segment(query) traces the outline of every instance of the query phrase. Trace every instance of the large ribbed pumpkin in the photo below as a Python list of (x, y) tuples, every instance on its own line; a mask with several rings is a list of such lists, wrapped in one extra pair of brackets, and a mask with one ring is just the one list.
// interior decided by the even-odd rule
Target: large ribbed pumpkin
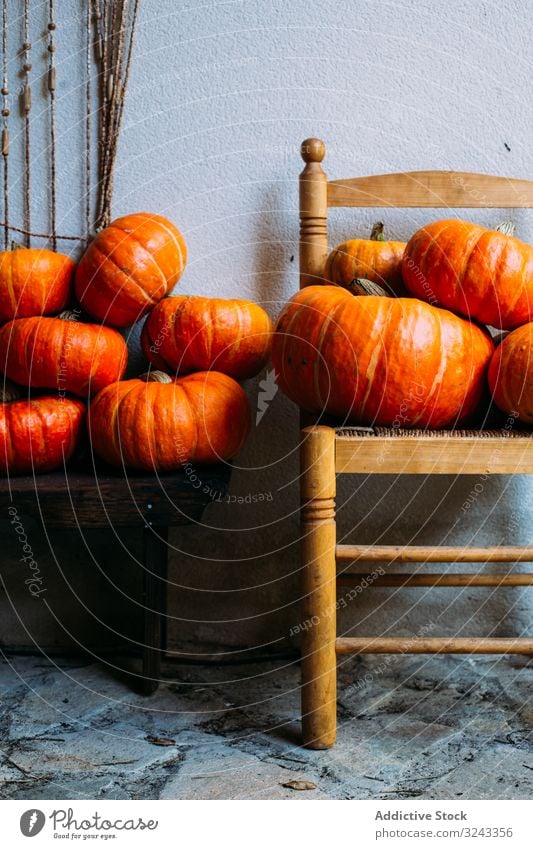
[(33, 317), (13, 320), (0, 328), (0, 371), (17, 383), (38, 388), (54, 389), (83, 397), (96, 394), (105, 386), (121, 378), (127, 365), (127, 346), (117, 330), (92, 324), (84, 324), (70, 318)]
[(186, 263), (186, 246), (182, 234), (167, 218), (150, 213), (137, 213), (118, 218), (99, 233), (86, 250), (77, 267), (75, 281), (76, 296), (85, 309), (93, 318), (116, 327), (130, 326), (145, 314), (174, 287), (180, 278)]
[(260, 371), (269, 357), (272, 337), (272, 325), (268, 314), (258, 305), (245, 300), (184, 296), (165, 298), (155, 307), (146, 320), (141, 337), (143, 352), (150, 362), (158, 368), (182, 374), (213, 369), (239, 379), (252, 377)]
[(0, 474), (19, 474), (50, 471), (60, 466), (71, 457), (79, 443), (83, 428), (85, 409), (83, 402), (77, 399), (44, 396), (30, 400), (17, 400), (6, 403), (0, 403)]
[(18, 248), (14, 250), (0, 252), (0, 323), (16, 318), (58, 313), (68, 304), (71, 294), (75, 264), (68, 256), (44, 249)]
[(214, 371), (197, 373), (175, 379), (157, 371), (149, 374), (147, 379), (134, 379), (115, 383), (107, 387), (92, 401), (89, 411), (89, 432), (94, 452), (110, 464), (135, 470), (158, 471), (172, 471), (189, 462), (205, 463), (232, 459), (242, 447), (250, 430), (250, 410), (247, 397), (241, 386), (228, 376)]
[(504, 329), (511, 329), (533, 320), (533, 247), (503, 232), (492, 230), (464, 221), (452, 219), (433, 222), (416, 232), (407, 244), (402, 263), (403, 279), (408, 290), (418, 298), (444, 307), (485, 324)]
[(272, 359), (281, 389), (296, 403), (312, 412), (326, 411), (354, 422), (402, 427), (442, 427), (471, 416), (482, 398), (487, 368), (494, 347), (489, 336), (477, 326), (446, 311), (432, 307), (416, 299), (377, 297), (354, 297), (342, 289), (330, 286), (311, 286), (302, 290), (289, 301), (279, 317), (273, 341)]
[(406, 243), (397, 241), (385, 240), (382, 235), (383, 225), (379, 222), (374, 228), (370, 239), (355, 239), (349, 240), (339, 245), (331, 251), (327, 258), (324, 273), (324, 277), (327, 281), (349, 289), (354, 280), (361, 278), (377, 283), (390, 293), (397, 294), (406, 294), (402, 279), (402, 259)]
[(508, 334), (495, 351), (490, 364), (488, 376), (490, 388), (495, 402), (499, 408), (509, 415), (529, 424), (533, 424), (533, 323), (529, 323)]

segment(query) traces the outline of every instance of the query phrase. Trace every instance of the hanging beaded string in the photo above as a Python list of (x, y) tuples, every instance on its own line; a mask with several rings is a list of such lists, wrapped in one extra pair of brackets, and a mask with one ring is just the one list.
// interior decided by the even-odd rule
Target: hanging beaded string
[(51, 241), (53, 249), (57, 250), (57, 242), (56, 219), (57, 205), (56, 198), (57, 194), (56, 177), (56, 110), (55, 95), (56, 91), (55, 42), (55, 32), (56, 28), (55, 17), (54, 0), (49, 0), (48, 46), (49, 59), (48, 72), (48, 86), (50, 109), (50, 150), (51, 172), (50, 199)]
[(92, 50), (93, 46), (92, 33), (92, 21), (93, 15), (92, 0), (87, 0), (86, 17), (86, 137), (85, 158), (86, 172), (85, 176), (86, 180), (85, 185), (85, 208), (86, 228), (85, 239), (87, 245), (89, 243), (91, 231), (91, 192), (92, 188), (91, 173), (91, 142), (92, 138), (91, 131), (92, 74)]
[(98, 196), (95, 224), (97, 231), (105, 226), (110, 222), (116, 157), (118, 148), (118, 139), (121, 128), (124, 102), (129, 78), (134, 35), (138, 14), (139, 1), (135, 0), (131, 6), (128, 0), (102, 0), (101, 29), (98, 34), (101, 41), (101, 81), (102, 103), (99, 128), (100, 146)]
[[(56, 228), (57, 216), (56, 74), (56, 25), (54, 0), (48, 0), (48, 60), (47, 79), (50, 125), (50, 183), (49, 194), (51, 230), (50, 234), (33, 232), (31, 226), (31, 178), (30, 113), (32, 105), (30, 74), (32, 69), (30, 31), (31, 0), (24, 0), (24, 40), (22, 44), (23, 70), (23, 83), (21, 95), (21, 110), (24, 121), (24, 157), (25, 161), (23, 227), (15, 226), (10, 222), (9, 179), (8, 159), (10, 150), (9, 124), (10, 108), (8, 80), (8, 40), (7, 36), (8, 0), (2, 0), (2, 96), (0, 148), (3, 162), (4, 214), (0, 227), (4, 232), (4, 247), (8, 248), (11, 231), (25, 236), (24, 243), (29, 246), (32, 238), (49, 240), (55, 250), (59, 240), (78, 242), (87, 241), (93, 229), (98, 230), (110, 222), (113, 190), (113, 178), (127, 86), (129, 78), (135, 29), (138, 14), (139, 0), (87, 0), (86, 31), (86, 132), (85, 168), (86, 201), (85, 206), (85, 236), (59, 235)], [(93, 115), (92, 104), (94, 63), (98, 74), (98, 113), (94, 123), (97, 127), (97, 174), (94, 188), (91, 154), (93, 138)]]
[[(135, 24), (137, 19), (139, 0), (134, 0), (132, 19), (132, 24), (127, 45), (126, 51), (124, 51), (126, 28), (121, 29), (121, 34), (120, 57), (119, 62), (120, 76), (117, 81), (115, 95), (116, 99), (115, 122), (113, 129), (113, 136), (116, 142), (113, 146), (106, 200), (108, 212), (108, 222), (111, 216), (111, 208), (114, 184), (115, 162), (118, 146), (118, 141), (121, 130), (126, 89), (129, 81)], [(125, 57), (125, 70), (123, 75), (123, 69), (124, 55)]]
[(30, 74), (32, 67), (30, 53), (31, 49), (30, 34), (30, 0), (25, 0), (24, 9), (24, 41), (22, 46), (23, 68), (22, 109), (25, 123), (24, 134), (25, 173), (24, 184), (24, 227), (26, 231), (25, 240), (26, 247), (30, 247), (31, 243), (31, 158), (30, 133), (30, 114), (32, 102), (30, 79)]
[(9, 136), (8, 119), (10, 114), (9, 101), (8, 72), (7, 39), (7, 0), (3, 0), (2, 15), (2, 64), (3, 70), (1, 95), (2, 93), (2, 124), (1, 147), (3, 162), (4, 196), (4, 220), (3, 224), (4, 232), (4, 247), (7, 251), (9, 244), (9, 172), (8, 168), (9, 146)]

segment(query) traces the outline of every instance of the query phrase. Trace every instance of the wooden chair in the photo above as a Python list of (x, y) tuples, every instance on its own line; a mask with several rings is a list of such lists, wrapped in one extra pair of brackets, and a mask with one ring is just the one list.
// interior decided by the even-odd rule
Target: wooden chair
[[(336, 562), (344, 562), (533, 562), (533, 547), (482, 548), (368, 545), (337, 545), (335, 517), (336, 474), (462, 474), (471, 475), (533, 473), (533, 442), (528, 431), (505, 428), (494, 431), (411, 431), (383, 428), (366, 429), (313, 426), (301, 429), (301, 496), (302, 620), (307, 626), (302, 633), (302, 718), (304, 746), (319, 750), (333, 745), (336, 735), (336, 656), (352, 653), (533, 653), (533, 638), (354, 637), (336, 637), (336, 585), (356, 587), (362, 576), (346, 572), (336, 578)], [(328, 181), (321, 165), (326, 150), (323, 141), (308, 138), (300, 149), (306, 165), (300, 177), (300, 287), (323, 282), (323, 270), (328, 251), (327, 230), (328, 207), (516, 208), (533, 206), (533, 182), (477, 174), (443, 171), (425, 171)], [(533, 586), (533, 574), (405, 574), (384, 574), (372, 586), (410, 587), (445, 586)]]

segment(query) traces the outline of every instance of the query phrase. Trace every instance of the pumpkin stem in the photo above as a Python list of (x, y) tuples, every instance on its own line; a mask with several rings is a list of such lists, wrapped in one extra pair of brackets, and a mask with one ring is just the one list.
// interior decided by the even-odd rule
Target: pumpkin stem
[(66, 309), (59, 313), (57, 317), (62, 320), (69, 321), (79, 321), (81, 313), (81, 310), (72, 309), (72, 310)]
[(19, 242), (12, 240), (11, 243), (11, 249), (12, 251), (19, 250), (23, 250), (27, 249), (25, 245)]
[(372, 230), (370, 236), (370, 240), (375, 241), (385, 241), (384, 230), (384, 226), (383, 222), (378, 221), (373, 225)]
[(505, 221), (496, 227), (495, 230), (506, 235), (510, 236), (514, 236), (516, 225), (511, 221)]
[(382, 287), (378, 284), (365, 278), (354, 278), (346, 287), (353, 295), (360, 296), (376, 296), (391, 297), (389, 293)]
[(156, 382), (164, 384), (169, 384), (173, 382), (172, 378), (167, 374), (160, 370), (152, 370), (139, 375), (139, 379), (145, 382)]
[(7, 379), (5, 377), (2, 384), (0, 387), (0, 403), (7, 403), (15, 401), (21, 399), (21, 392), (18, 386), (17, 386)]

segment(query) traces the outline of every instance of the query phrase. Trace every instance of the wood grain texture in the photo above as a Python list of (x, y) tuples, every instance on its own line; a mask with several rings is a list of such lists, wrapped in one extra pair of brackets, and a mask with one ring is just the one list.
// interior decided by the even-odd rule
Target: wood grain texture
[(127, 478), (122, 471), (115, 472), (106, 467), (62, 470), (34, 477), (29, 476), (0, 479), (0, 516), (8, 519), (7, 508), (13, 505), (19, 514), (33, 516), (49, 528), (88, 527), (136, 527), (151, 523), (160, 526), (178, 526), (199, 520), (206, 506), (226, 493), (231, 471), (230, 465), (200, 466), (194, 469), (195, 481), (184, 472), (160, 475), (139, 475), (128, 473)]
[(451, 562), (470, 562), (474, 563), (493, 562), (533, 562), (533, 546), (476, 547), (454, 546), (418, 546), (370, 545), (366, 546), (350, 545), (337, 545), (336, 550), (336, 561), (357, 561), (368, 562), (372, 561), (440, 563)]
[(533, 208), (533, 181), (475, 173), (448, 171), (416, 171), (399, 173), (368, 176), (327, 182), (327, 207), (389, 207), (440, 208)]
[(150, 695), (157, 690), (161, 677), (161, 659), (166, 646), (166, 610), (168, 547), (168, 529), (149, 526), (144, 529), (143, 587), (144, 626), (143, 633), (142, 689), (145, 695)]
[(301, 643), (302, 665), (302, 724), (304, 745), (313, 749), (324, 749), (334, 744), (336, 736), (336, 659), (335, 648), (336, 630), (335, 503), (334, 432), (331, 428), (313, 427), (302, 430), (301, 451), (301, 567), (302, 595), (301, 614), (302, 620)]
[[(439, 574), (429, 573), (419, 574), (398, 573), (379, 576), (370, 583), (369, 581), (367, 586), (392, 587), (428, 587), (432, 586), (451, 587), (483, 587), (506, 586), (533, 586), (533, 574), (520, 573), (514, 574), (492, 574), (458, 573)], [(369, 579), (365, 573), (340, 574), (337, 578), (337, 586), (358, 586), (363, 579)]]
[(324, 269), (328, 251), (327, 232), (327, 178), (320, 164), (325, 156), (325, 145), (321, 140), (312, 138), (304, 141), (301, 146), (301, 155), (306, 165), (300, 176), (299, 189), (300, 229), (300, 288), (323, 282)]
[(336, 471), (340, 473), (367, 474), (484, 474), (533, 474), (533, 440), (527, 435), (508, 438), (502, 436), (491, 439), (480, 436), (461, 437), (441, 434), (414, 438), (410, 436), (386, 437), (374, 436), (336, 436)]
[(350, 638), (344, 637), (336, 640), (336, 654), (367, 653), (417, 654), (421, 653), (432, 654), (436, 653), (487, 654), (533, 654), (533, 639), (527, 638), (466, 638), (386, 637), (370, 637)]

